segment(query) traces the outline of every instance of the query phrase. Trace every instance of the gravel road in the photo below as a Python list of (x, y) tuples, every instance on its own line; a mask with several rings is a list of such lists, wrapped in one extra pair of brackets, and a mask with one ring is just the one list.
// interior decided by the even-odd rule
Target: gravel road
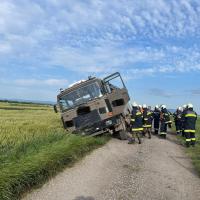
[(47, 183), (41, 188), (34, 191), (24, 197), (23, 200), (196, 200), (200, 199), (200, 180), (194, 170), (190, 160), (184, 153), (184, 148), (176, 142), (175, 136), (168, 135), (166, 140), (153, 136), (151, 140), (145, 138), (142, 145), (136, 144), (128, 146), (127, 141), (122, 141), (115, 139), (113, 139), (103, 147), (96, 150), (79, 162), (72, 168), (68, 168), (59, 174)]

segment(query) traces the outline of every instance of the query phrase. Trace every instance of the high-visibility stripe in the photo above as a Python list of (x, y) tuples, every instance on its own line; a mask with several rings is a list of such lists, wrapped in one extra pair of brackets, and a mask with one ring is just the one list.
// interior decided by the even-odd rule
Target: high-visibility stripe
[(132, 128), (132, 131), (143, 131), (143, 128)]
[(190, 142), (192, 140), (190, 139), (186, 139), (186, 142)]
[(149, 125), (143, 125), (144, 128), (151, 128), (153, 126)]
[(160, 135), (166, 135), (166, 132), (160, 132)]
[(186, 114), (185, 117), (197, 117), (196, 114)]
[(148, 118), (144, 118), (144, 120), (148, 120)]
[(191, 138), (192, 141), (196, 141), (196, 138)]
[(188, 132), (195, 133), (197, 131), (193, 130), (184, 130), (184, 132)]
[(130, 120), (134, 122), (135, 120), (136, 119), (132, 119)]
[(141, 112), (137, 112), (136, 115), (141, 115), (142, 113)]

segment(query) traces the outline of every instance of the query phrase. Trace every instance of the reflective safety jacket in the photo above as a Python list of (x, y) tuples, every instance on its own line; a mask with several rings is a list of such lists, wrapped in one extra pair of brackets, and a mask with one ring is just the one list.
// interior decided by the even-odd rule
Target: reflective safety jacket
[(152, 127), (153, 113), (148, 109), (144, 109), (143, 114), (143, 127), (146, 128), (151, 128)]
[(185, 127), (184, 128), (185, 125), (185, 121), (184, 123), (185, 117), (185, 115), (188, 110), (189, 109), (184, 109), (182, 113), (181, 119), (182, 123), (182, 128), (184, 131)]
[(182, 112), (177, 110), (174, 114), (173, 113), (175, 123), (181, 121), (182, 121)]
[(143, 131), (143, 122), (142, 124), (143, 117), (141, 111), (137, 108), (134, 107), (131, 114), (131, 129), (133, 132), (138, 131)]
[(154, 124), (154, 128), (157, 129), (159, 128), (160, 116), (160, 111), (157, 109), (155, 109), (153, 113)]
[(159, 123), (160, 119), (160, 111), (157, 109), (156, 108), (153, 112), (153, 117), (156, 122), (158, 121)]
[(197, 113), (192, 110), (194, 109), (188, 109), (184, 114), (184, 132), (190, 132), (195, 133), (196, 127), (195, 129), (197, 117)]
[(160, 117), (161, 122), (166, 123), (167, 124), (172, 123), (170, 119), (170, 114), (166, 108), (164, 109), (162, 109)]
[(173, 115), (176, 128), (176, 132), (179, 133), (182, 131), (182, 111), (178, 110), (173, 114)]

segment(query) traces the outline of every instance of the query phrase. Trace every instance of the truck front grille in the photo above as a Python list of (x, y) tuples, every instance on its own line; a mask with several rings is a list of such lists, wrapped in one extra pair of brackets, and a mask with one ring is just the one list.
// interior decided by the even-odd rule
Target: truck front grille
[(84, 128), (90, 126), (91, 126), (96, 123), (100, 121), (101, 121), (100, 115), (99, 114), (97, 110), (94, 110), (89, 113), (82, 115), (80, 115), (74, 118), (73, 120), (76, 128), (81, 129), (79, 128)]

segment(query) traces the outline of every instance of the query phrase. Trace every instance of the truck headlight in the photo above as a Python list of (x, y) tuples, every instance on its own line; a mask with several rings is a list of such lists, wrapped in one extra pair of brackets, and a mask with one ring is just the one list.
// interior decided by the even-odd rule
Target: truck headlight
[(106, 124), (106, 126), (112, 125), (112, 120), (107, 120), (105, 124)]

